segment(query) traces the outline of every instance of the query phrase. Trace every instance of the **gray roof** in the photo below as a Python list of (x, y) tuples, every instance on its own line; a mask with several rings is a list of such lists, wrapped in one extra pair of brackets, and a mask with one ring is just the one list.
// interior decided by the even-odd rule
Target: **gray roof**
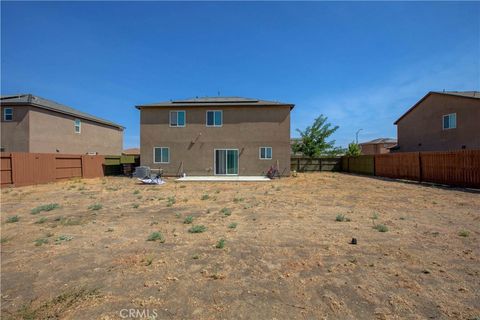
[(1, 96), (1, 105), (27, 105), (36, 107), (69, 115), (99, 123), (119, 128), (120, 129), (124, 129), (124, 127), (120, 125), (104, 119), (100, 118), (94, 116), (77, 110), (67, 106), (63, 105), (51, 100), (45, 99), (41, 97), (30, 94), (18, 94), (16, 95), (11, 95)]
[(421, 99), (414, 105), (409, 109), (400, 117), (393, 123), (396, 125), (403, 118), (419, 105), (422, 102), (428, 97), (433, 94), (437, 94), (446, 95), (456, 96), (464, 98), (467, 98), (480, 99), (480, 92), (478, 91), (430, 91)]
[(466, 97), (475, 98), (480, 99), (480, 92), (478, 91), (432, 91), (432, 93), (442, 94), (459, 96)]
[(369, 141), (360, 143), (360, 145), (365, 144), (376, 144), (393, 143), (397, 143), (397, 139), (391, 138), (379, 138)]
[(294, 104), (275, 101), (271, 101), (256, 99), (241, 97), (219, 97), (198, 97), (189, 99), (173, 100), (155, 103), (137, 105), (136, 108), (140, 109), (148, 107), (185, 107), (208, 106), (276, 106), (290, 106), (290, 108), (294, 108)]

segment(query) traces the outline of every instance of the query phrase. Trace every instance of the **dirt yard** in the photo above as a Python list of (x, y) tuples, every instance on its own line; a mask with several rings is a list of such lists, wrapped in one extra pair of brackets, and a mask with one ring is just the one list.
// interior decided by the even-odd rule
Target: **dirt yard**
[[(449, 189), (336, 173), (315, 173), (268, 182), (244, 183), (209, 183), (169, 181), (163, 186), (143, 186), (128, 178), (112, 178), (70, 181), (53, 184), (2, 190), (1, 207), (2, 319), (147, 319), (478, 319), (480, 315), (480, 194), (458, 189)], [(351, 238), (357, 238), (358, 245), (350, 244)]]

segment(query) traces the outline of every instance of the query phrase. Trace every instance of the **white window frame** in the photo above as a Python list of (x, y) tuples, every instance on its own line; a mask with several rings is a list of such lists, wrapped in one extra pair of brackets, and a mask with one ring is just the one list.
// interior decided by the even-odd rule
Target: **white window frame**
[[(153, 163), (158, 164), (169, 164), (170, 162), (171, 155), (170, 154), (170, 148), (168, 147), (154, 147), (153, 150)], [(166, 149), (168, 150), (168, 161), (166, 162), (162, 161), (162, 150), (160, 152), (160, 162), (155, 161), (155, 149)]]
[[(223, 110), (207, 110), (206, 113), (206, 127), (223, 127), (223, 122), (224, 124), (223, 117)], [(215, 112), (220, 112), (221, 116), (221, 125), (215, 125)], [(208, 112), (214, 112), (214, 116), (213, 119), (214, 124), (212, 125), (208, 125)]]
[[(185, 127), (186, 125), (186, 111), (184, 110), (170, 110), (169, 115), (169, 126), (174, 128), (181, 127)], [(184, 114), (184, 124), (182, 125), (178, 125), (178, 114), (179, 112), (183, 112)], [(171, 114), (174, 112), (178, 113), (177, 114), (177, 125), (172, 125), (171, 120)]]
[[(263, 146), (263, 147), (259, 147), (259, 159), (262, 160), (272, 160), (273, 158), (273, 148), (271, 147)], [(271, 156), (270, 158), (264, 157), (266, 158), (262, 158), (261, 155), (261, 151), (264, 147), (265, 148), (265, 154), (267, 157), (267, 154), (266, 149), (270, 149), (271, 151)]]
[[(456, 129), (457, 127), (457, 117), (456, 113), (451, 113), (442, 116), (442, 128), (443, 130)], [(455, 118), (455, 126), (451, 127), (451, 117), (454, 116)], [(447, 129), (445, 126), (445, 121), (444, 123), (445, 117), (448, 117), (449, 126)]]
[[(81, 124), (82, 124), (80, 119), (74, 119), (74, 131), (76, 134), (80, 134), (81, 132)], [(78, 122), (78, 127), (77, 124), (77, 120)], [(77, 126), (78, 128), (78, 133), (77, 130)]]
[[(13, 108), (4, 108), (3, 111), (3, 120), (6, 121), (13, 121)], [(10, 120), (6, 119), (7, 114), (7, 110), (11, 111), (10, 112), (11, 119)]]

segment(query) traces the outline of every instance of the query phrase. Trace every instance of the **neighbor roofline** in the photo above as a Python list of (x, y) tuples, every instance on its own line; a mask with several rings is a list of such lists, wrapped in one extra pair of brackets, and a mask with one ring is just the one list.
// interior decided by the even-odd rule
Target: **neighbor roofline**
[(428, 97), (433, 94), (443, 95), (447, 95), (461, 98), (474, 99), (479, 99), (475, 97), (464, 96), (448, 92), (429, 91), (423, 98), (422, 98), (410, 108), (400, 117), (394, 122), (394, 125), (397, 125), (400, 120), (401, 120), (408, 114), (412, 111), (421, 103)]
[(263, 106), (284, 107), (289, 106), (291, 111), (295, 106), (295, 104), (287, 103), (261, 103), (256, 105), (243, 103), (230, 103), (226, 104), (218, 103), (179, 103), (168, 105), (170, 104), (158, 104), (160, 105), (151, 104), (135, 105), (135, 108), (140, 110), (144, 108), (168, 108), (203, 107), (248, 107)]
[(105, 121), (103, 121), (95, 119), (85, 116), (66, 111), (60, 110), (53, 108), (40, 104), (35, 103), (30, 101), (31, 100), (31, 96), (30, 94), (27, 102), (11, 102), (5, 101), (0, 103), (3, 106), (32, 106), (58, 113), (68, 115), (81, 119), (86, 120), (116, 128), (123, 130), (127, 127), (125, 127), (111, 122)]

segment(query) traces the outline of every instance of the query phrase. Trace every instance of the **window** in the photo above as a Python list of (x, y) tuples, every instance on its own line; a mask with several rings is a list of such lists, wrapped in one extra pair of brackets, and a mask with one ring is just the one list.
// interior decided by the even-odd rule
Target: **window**
[(168, 163), (170, 162), (169, 155), (169, 148), (167, 147), (155, 147), (154, 150), (154, 163)]
[(75, 119), (74, 122), (74, 127), (75, 133), (80, 133), (81, 131), (81, 121), (79, 119)]
[(453, 114), (444, 115), (443, 118), (443, 129), (452, 129), (456, 128), (456, 113), (451, 113)]
[(13, 109), (11, 108), (4, 108), (4, 121), (12, 121), (13, 119)]
[(170, 111), (170, 126), (173, 127), (185, 127), (185, 111)]
[(207, 127), (221, 127), (223, 124), (223, 112), (220, 110), (216, 110), (218, 111), (207, 111), (206, 117), (207, 117), (206, 123)]
[(264, 160), (268, 160), (272, 159), (272, 148), (270, 147), (260, 147), (260, 159)]

